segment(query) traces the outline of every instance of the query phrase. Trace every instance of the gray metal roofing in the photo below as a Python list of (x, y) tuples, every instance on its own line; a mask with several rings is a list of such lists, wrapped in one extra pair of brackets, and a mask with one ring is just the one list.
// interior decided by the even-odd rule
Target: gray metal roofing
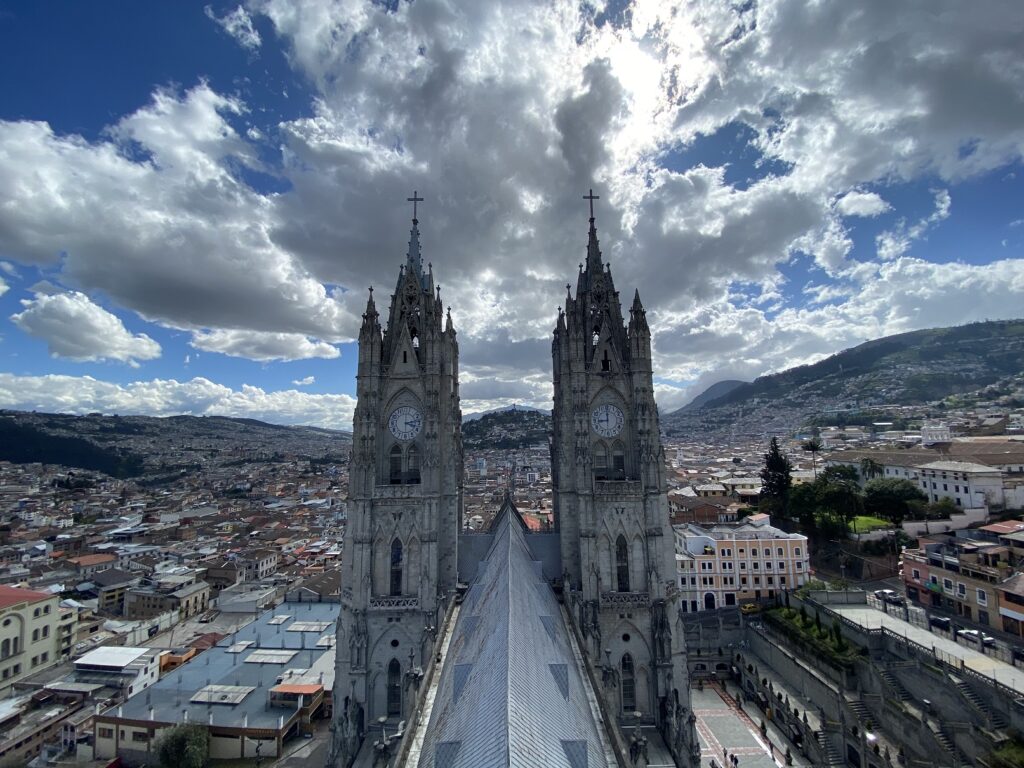
[[(182, 722), (187, 711), (190, 722), (208, 723), (212, 714), (213, 724), (240, 726), (246, 717), (249, 728), (277, 728), (281, 715), (287, 720), (293, 712), (283, 708), (267, 706), (269, 691), (276, 683), (276, 678), (289, 669), (310, 669), (323, 654), (334, 650), (315, 646), (322, 634), (333, 634), (340, 607), (339, 603), (284, 603), (266, 612), (255, 621), (167, 675), (149, 688), (135, 695), (122, 705), (121, 717), (142, 720), (150, 719), (149, 709), (153, 709), (152, 719), (159, 722)], [(194, 703), (190, 701), (195, 692), (210, 684), (255, 687), (254, 691), (237, 704), (216, 704)], [(287, 664), (244, 663), (246, 658), (259, 649), (293, 649), (298, 652)], [(327, 621), (333, 624), (323, 632), (287, 632), (292, 621)], [(254, 644), (241, 653), (228, 653), (229, 646), (248, 640)], [(281, 625), (267, 625), (270, 618), (289, 613), (293, 618)]]
[(606, 765), (601, 737), (586, 695), (581, 670), (577, 666), (558, 602), (530, 554), (520, 519), (505, 505), (496, 522), (494, 543), (462, 605), (440, 680), (418, 768), (482, 768), (520, 766), (544, 766), (554, 768), (593, 768)]

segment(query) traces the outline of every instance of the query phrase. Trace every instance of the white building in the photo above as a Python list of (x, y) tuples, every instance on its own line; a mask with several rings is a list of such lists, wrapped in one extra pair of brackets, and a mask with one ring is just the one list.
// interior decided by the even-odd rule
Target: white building
[(776, 598), (778, 592), (798, 588), (806, 582), (810, 574), (809, 555), (806, 535), (787, 533), (770, 525), (770, 516), (756, 513), (737, 524), (720, 524), (706, 527), (690, 524), (674, 525), (678, 580), (683, 610), (689, 612), (734, 606), (746, 601)]
[(939, 423), (937, 424), (927, 424), (921, 427), (921, 441), (923, 445), (929, 445), (942, 442), (950, 442), (952, 438), (951, 430), (946, 423)]
[(938, 461), (918, 466), (920, 486), (931, 502), (946, 498), (951, 500), (960, 508), (987, 508), (991, 506), (1003, 506), (1004, 501), (1002, 473), (999, 469), (971, 462), (953, 461)]

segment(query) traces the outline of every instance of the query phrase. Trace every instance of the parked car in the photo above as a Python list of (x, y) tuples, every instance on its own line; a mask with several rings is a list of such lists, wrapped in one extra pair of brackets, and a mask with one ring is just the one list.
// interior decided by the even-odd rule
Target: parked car
[(879, 589), (874, 591), (873, 595), (878, 599), (888, 602), (892, 602), (893, 599), (901, 597), (895, 590), (889, 589)]
[(956, 632), (957, 637), (976, 643), (980, 643), (986, 646), (995, 646), (995, 638), (980, 631), (975, 629), (963, 629)]
[(741, 606), (740, 609), (743, 614), (753, 614), (761, 612), (761, 606), (757, 603), (746, 603)]
[(951, 623), (950, 618), (938, 616), (932, 616), (929, 621), (932, 626), (947, 631), (950, 629)]

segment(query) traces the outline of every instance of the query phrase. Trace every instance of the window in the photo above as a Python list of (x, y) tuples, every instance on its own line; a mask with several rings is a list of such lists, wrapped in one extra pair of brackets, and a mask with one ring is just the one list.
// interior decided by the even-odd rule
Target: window
[(111, 728), (100, 727), (97, 732), (99, 738), (108, 738), (106, 739), (114, 738), (114, 730)]
[(709, 571), (713, 570), (714, 563), (710, 561), (702, 561), (701, 564), (701, 570)]
[(418, 447), (414, 444), (408, 447), (407, 458), (408, 473), (407, 471), (406, 481), (411, 484), (418, 484), (420, 481), (420, 459)]
[(398, 596), (402, 594), (403, 559), (403, 550), (401, 541), (396, 537), (391, 544), (390, 571), (390, 595), (394, 596)]
[(742, 586), (746, 586), (748, 582), (746, 576), (741, 576), (740, 582)]
[(631, 654), (625, 653), (621, 659), (622, 699), (623, 711), (629, 713), (636, 711), (637, 704), (636, 699), (635, 685), (634, 666)]
[(594, 471), (596, 479), (605, 479), (608, 471), (608, 458), (606, 445), (599, 442), (594, 445)]
[(966, 596), (966, 584), (959, 582), (957, 584), (957, 592), (958, 596), (962, 598)]
[(132, 734), (132, 742), (148, 742), (149, 740), (147, 732), (143, 731), (134, 731)]
[(396, 659), (392, 659), (388, 665), (387, 688), (387, 712), (388, 716), (400, 716), (402, 708), (401, 673), (400, 663)]
[(953, 588), (953, 584), (952, 580), (947, 578), (948, 579), (943, 579), (943, 586), (944, 590), (948, 592), (952, 592)]
[(915, 581), (919, 581), (920, 579), (920, 573), (919, 569), (912, 569), (912, 577)]
[(760, 568), (760, 563), (756, 561), (752, 563), (752, 569), (755, 570), (759, 570)]
[(786, 585), (787, 581), (786, 580), (786, 575), (785, 577), (784, 575), (779, 577), (779, 581), (780, 585)]
[(753, 548), (751, 551), (751, 556), (754, 557), (758, 556), (758, 550), (757, 548)]
[(796, 566), (796, 570), (802, 570), (803, 563), (801, 561), (797, 561), (795, 565)]
[(777, 550), (777, 556), (779, 557), (783, 557), (784, 555), (784, 551), (782, 547), (778, 547)]
[(40, 663), (44, 663), (48, 661), (49, 656), (48, 652), (43, 652), (40, 656)]
[(49, 625), (45, 625), (47, 626), (42, 627), (42, 637), (44, 638), (49, 637), (50, 632), (50, 628)]
[(781, 570), (785, 570), (785, 562), (779, 562), (778, 565), (778, 569)]
[(402, 480), (402, 450), (400, 446), (396, 444), (390, 449), (389, 458), (389, 474), (390, 484), (401, 484)]
[(772, 562), (770, 561), (766, 561), (765, 564), (765, 569), (767, 570), (771, 570), (773, 566)]
[(601, 368), (602, 372), (606, 372), (610, 371), (610, 360), (608, 354), (607, 349), (605, 349), (603, 354), (603, 358), (601, 361)]
[(617, 538), (616, 545), (616, 566), (617, 588), (617, 592), (630, 592), (629, 575), (628, 549), (627, 543), (624, 537), (621, 535)]
[(759, 576), (755, 576), (754, 579), (754, 584), (755, 586), (759, 586), (761, 584), (761, 580)]
[(731, 562), (725, 562), (722, 564), (723, 570), (733, 570), (733, 563)]
[(616, 441), (612, 449), (612, 468), (615, 479), (625, 479), (624, 447), (621, 442)]
[(977, 603), (981, 605), (987, 605), (987, 593), (982, 589), (977, 589), (976, 591)]
[(32, 641), (35, 642), (39, 640), (39, 629), (37, 628), (32, 630)]
[(774, 585), (774, 577), (772, 576), (768, 576), (767, 579), (767, 584), (770, 585)]
[(746, 570), (747, 568), (747, 563), (745, 562), (740, 562), (740, 570)]

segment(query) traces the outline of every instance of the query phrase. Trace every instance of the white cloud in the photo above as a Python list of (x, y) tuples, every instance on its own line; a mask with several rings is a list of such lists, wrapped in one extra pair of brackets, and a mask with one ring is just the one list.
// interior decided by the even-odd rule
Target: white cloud
[(335, 346), (300, 334), (259, 332), (239, 330), (194, 331), (190, 344), (197, 349), (261, 361), (283, 360), (287, 361), (314, 358), (323, 358), (332, 359), (340, 356), (340, 350)]
[[(473, 404), (523, 397), (542, 405), (550, 398), (549, 341), (556, 308), (585, 251), (585, 189), (596, 188), (601, 242), (624, 296), (637, 284), (652, 317), (661, 317), (655, 340), (663, 370), (679, 381), (699, 379), (714, 365), (744, 378), (788, 361), (811, 359), (854, 339), (930, 315), (931, 298), (909, 290), (923, 304), (898, 322), (882, 300), (858, 308), (843, 293), (872, 295), (875, 281), (894, 281), (884, 292), (899, 304), (900, 279), (940, 279), (906, 255), (927, 256), (923, 240), (949, 208), (949, 192), (930, 217), (904, 208), (886, 186), (935, 178), (955, 195), (957, 182), (1020, 159), (1024, 140), (1024, 72), (1016, 63), (1024, 19), (1010, 3), (855, 4), (765, 0), (755, 3), (635, 3), (622, 24), (595, 25), (589, 4), (417, 0), (394, 8), (345, 0), (254, 0), (217, 21), (237, 17), (237, 29), (258, 34), (249, 14), (266, 16), (295, 70), (317, 92), (305, 115), (259, 132), (240, 125), (261, 107), (200, 84), (183, 93), (157, 89), (150, 104), (117, 121), (99, 141), (57, 134), (45, 123), (0, 121), (0, 253), (21, 263), (53, 265), (49, 279), (103, 296), (155, 323), (196, 332), (196, 344), (264, 360), (322, 356), (355, 335), (367, 285), (393, 286), (407, 237), (409, 213), (402, 202), (416, 188), (427, 198), (420, 215), (425, 260), (432, 260), (460, 334), (465, 382)], [(884, 196), (898, 208), (871, 264), (849, 259), (858, 218), (885, 212)], [(801, 251), (815, 259), (808, 311), (786, 291), (779, 267)], [(732, 135), (742, 125), (753, 139), (726, 159), (696, 155), (677, 168), (681, 150), (702, 147), (701, 137)], [(248, 185), (240, 166), (278, 175), (289, 191), (263, 195)], [(762, 292), (735, 313), (726, 297), (738, 281)], [(279, 139), (280, 162), (266, 167), (251, 142)], [(743, 153), (761, 156), (742, 184), (731, 180)], [(843, 316), (853, 325), (824, 334), (812, 324)], [(970, 280), (947, 298), (983, 302)]]
[(935, 209), (930, 215), (922, 218), (912, 225), (908, 226), (902, 218), (894, 229), (882, 232), (876, 238), (877, 251), (879, 258), (885, 261), (890, 261), (906, 253), (913, 242), (920, 239), (936, 224), (949, 217), (951, 205), (951, 197), (947, 189), (933, 190)]
[(94, 303), (84, 294), (78, 291), (56, 294), (38, 294), (32, 299), (20, 302), (26, 309), (11, 316), (12, 322), (24, 332), (47, 343), (51, 355), (79, 361), (116, 360), (135, 366), (135, 360), (150, 360), (160, 357), (161, 346), (145, 334), (131, 334), (117, 316)]
[(157, 379), (122, 385), (92, 378), (54, 375), (42, 376), (19, 376), (0, 372), (0, 408), (76, 413), (94, 412), (167, 416), (181, 414), (244, 417), (282, 424), (303, 424), (335, 429), (350, 429), (356, 400), (349, 395), (313, 394), (292, 390), (268, 392), (258, 387), (245, 385), (236, 390), (199, 377), (184, 382)]
[(848, 193), (838, 200), (836, 204), (836, 210), (844, 216), (874, 217), (890, 209), (889, 204), (875, 192), (863, 192), (855, 190)]
[(220, 26), (243, 47), (251, 51), (258, 49), (262, 42), (261, 37), (255, 28), (251, 16), (240, 4), (235, 10), (228, 13), (218, 18), (210, 6), (205, 6), (204, 11), (208, 18), (216, 22)]
[(9, 290), (9, 287), (4, 279), (5, 278), (0, 277), (0, 297)]
[(311, 375), (294, 381), (293, 379), (292, 384), (295, 386), (307, 386), (312, 385), (315, 381), (315, 377)]

